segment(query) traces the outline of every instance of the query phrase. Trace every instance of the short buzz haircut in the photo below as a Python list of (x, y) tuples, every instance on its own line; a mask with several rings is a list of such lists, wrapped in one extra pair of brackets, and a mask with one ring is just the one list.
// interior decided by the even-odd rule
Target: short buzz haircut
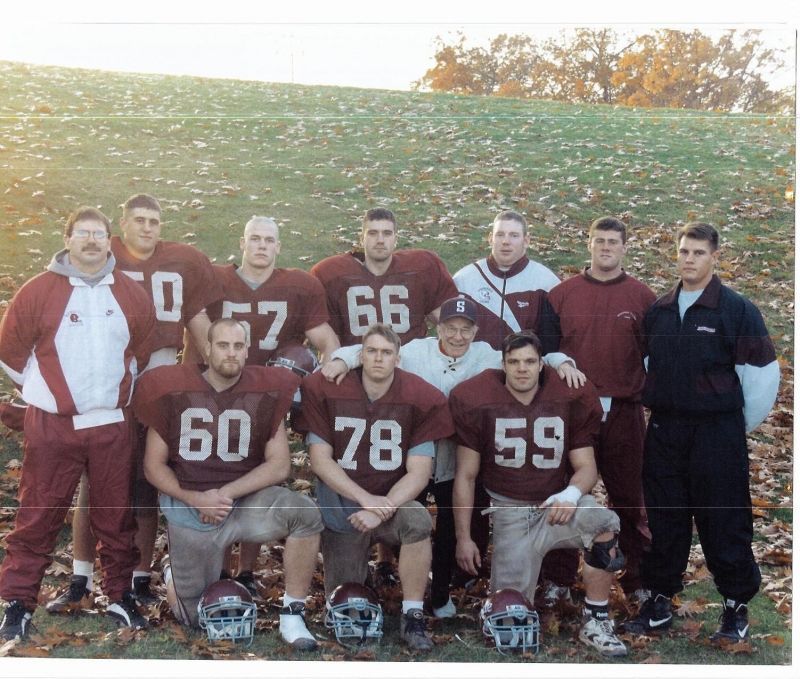
[(156, 198), (148, 194), (141, 193), (143, 194), (135, 194), (127, 199), (123, 206), (123, 216), (125, 216), (134, 209), (141, 208), (157, 211), (160, 215), (162, 211), (160, 204)]
[(527, 221), (523, 215), (513, 210), (505, 210), (496, 215), (493, 221), (493, 226), (502, 221), (517, 221), (523, 228), (523, 232), (527, 234)]
[(388, 221), (392, 223), (395, 231), (396, 231), (397, 227), (396, 219), (394, 213), (390, 210), (386, 208), (374, 208), (367, 210), (362, 219), (362, 230), (365, 230), (369, 222), (378, 221)]
[(706, 223), (700, 222), (691, 222), (678, 229), (676, 240), (676, 244), (680, 243), (681, 238), (686, 237), (697, 240), (706, 241), (710, 243), (713, 252), (719, 250), (719, 235), (716, 229), (712, 226)]
[(522, 348), (526, 346), (531, 346), (535, 349), (540, 359), (542, 356), (543, 348), (542, 343), (538, 336), (531, 331), (523, 331), (509, 334), (503, 341), (501, 349), (503, 362), (504, 362), (508, 353), (514, 350)]
[(85, 220), (92, 220), (102, 222), (105, 226), (107, 235), (111, 234), (111, 224), (109, 219), (103, 212), (96, 208), (89, 206), (80, 206), (69, 215), (66, 221), (64, 231), (65, 237), (71, 237), (75, 223)]
[(387, 324), (376, 323), (370, 326), (362, 337), (362, 346), (369, 337), (376, 335), (385, 339), (394, 345), (395, 348), (399, 355), (401, 344), (401, 340), (395, 331)]
[(212, 322), (209, 326), (207, 333), (207, 339), (209, 344), (213, 344), (213, 339), (214, 333), (217, 327), (225, 326), (232, 327), (239, 327), (243, 331), (245, 338), (245, 342), (249, 347), (249, 333), (245, 325), (239, 320), (229, 317), (223, 317)]
[(594, 237), (596, 231), (614, 231), (620, 234), (623, 244), (626, 243), (627, 237), (627, 232), (626, 225), (619, 219), (612, 217), (601, 217), (592, 222), (589, 229), (589, 237), (590, 239)]
[(271, 217), (258, 215), (253, 215), (246, 223), (244, 228), (245, 232), (249, 226), (259, 224), (263, 224), (273, 226), (279, 235), (279, 227), (275, 219)]

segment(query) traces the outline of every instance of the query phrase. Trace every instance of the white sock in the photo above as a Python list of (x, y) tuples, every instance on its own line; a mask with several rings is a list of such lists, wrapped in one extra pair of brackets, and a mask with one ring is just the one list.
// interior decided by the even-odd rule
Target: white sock
[(404, 614), (408, 613), (409, 610), (414, 609), (423, 609), (423, 601), (403, 600), (402, 605), (402, 613)]
[(87, 578), (87, 583), (86, 587), (90, 592), (93, 591), (93, 563), (87, 561), (73, 560), (73, 575), (83, 576)]
[(594, 601), (587, 598), (585, 600), (585, 604), (597, 607), (606, 606), (608, 605), (608, 599), (601, 601)]
[[(308, 639), (314, 639), (313, 635), (309, 632), (301, 615), (283, 614), (279, 614), (279, 630), (282, 637), (287, 643), (292, 644), (295, 640), (303, 638)], [(300, 599), (284, 595), (284, 606), (296, 601), (304, 602), (306, 599)]]
[(287, 606), (292, 603), (295, 602), (305, 603), (306, 597), (301, 598), (297, 598), (292, 596), (287, 593), (284, 593), (283, 598), (283, 607)]
[(146, 577), (150, 578), (152, 572), (148, 571), (138, 571), (134, 570), (132, 574), (131, 587), (133, 588), (134, 583), (134, 579), (138, 577)]

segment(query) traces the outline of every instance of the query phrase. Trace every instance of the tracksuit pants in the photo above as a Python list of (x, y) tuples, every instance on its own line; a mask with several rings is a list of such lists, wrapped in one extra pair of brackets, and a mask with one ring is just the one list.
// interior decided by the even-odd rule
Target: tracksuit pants
[(740, 602), (747, 602), (757, 593), (760, 582), (760, 572), (753, 555), (751, 546), (753, 534), (752, 509), (749, 488), (749, 467), (743, 413), (739, 411), (703, 415), (653, 412), (647, 430), (643, 471), (643, 485), (652, 544), (642, 561), (641, 574), (644, 587), (669, 596), (683, 590), (682, 579), (687, 563), (692, 540), (692, 520), (696, 527), (707, 565), (722, 596)]

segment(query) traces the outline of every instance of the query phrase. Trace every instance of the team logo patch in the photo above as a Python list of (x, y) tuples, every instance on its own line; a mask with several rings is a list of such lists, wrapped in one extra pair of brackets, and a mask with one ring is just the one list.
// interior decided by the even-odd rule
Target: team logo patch
[(478, 290), (478, 298), (481, 303), (488, 303), (491, 298), (491, 289), (487, 287), (483, 287)]
[(72, 325), (81, 325), (83, 324), (82, 320), (77, 312), (68, 312), (67, 316), (69, 320)]
[(698, 332), (703, 332), (711, 334), (715, 334), (717, 329), (705, 326), (698, 326), (697, 329)]
[(106, 312), (106, 317), (111, 316), (114, 314), (114, 310), (112, 309), (107, 309)]
[(623, 311), (617, 314), (617, 318), (622, 318), (636, 321), (637, 317), (635, 312), (627, 311)]
[(526, 308), (529, 306), (529, 302), (520, 300), (517, 300), (517, 304), (518, 308)]

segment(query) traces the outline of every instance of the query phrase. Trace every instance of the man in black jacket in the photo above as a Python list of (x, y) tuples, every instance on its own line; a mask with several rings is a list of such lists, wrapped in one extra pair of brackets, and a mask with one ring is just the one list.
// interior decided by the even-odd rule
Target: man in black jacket
[(651, 592), (636, 616), (624, 625), (627, 632), (645, 634), (667, 630), (672, 624), (671, 597), (682, 589), (682, 576), (688, 560), (694, 520), (709, 570), (724, 601), (719, 629), (711, 636), (712, 641), (733, 642), (749, 639), (747, 602), (757, 593), (761, 577), (751, 549), (753, 534), (746, 433), (760, 424), (769, 412), (778, 392), (779, 372), (775, 352), (760, 312), (752, 303), (723, 284), (713, 272), (719, 256), (719, 235), (711, 225), (691, 222), (678, 232), (678, 267), (681, 280), (675, 288), (655, 302), (645, 317), (647, 375), (642, 402), (652, 410), (645, 442), (643, 485), (652, 542), (651, 552), (645, 554), (641, 567), (642, 582)]

